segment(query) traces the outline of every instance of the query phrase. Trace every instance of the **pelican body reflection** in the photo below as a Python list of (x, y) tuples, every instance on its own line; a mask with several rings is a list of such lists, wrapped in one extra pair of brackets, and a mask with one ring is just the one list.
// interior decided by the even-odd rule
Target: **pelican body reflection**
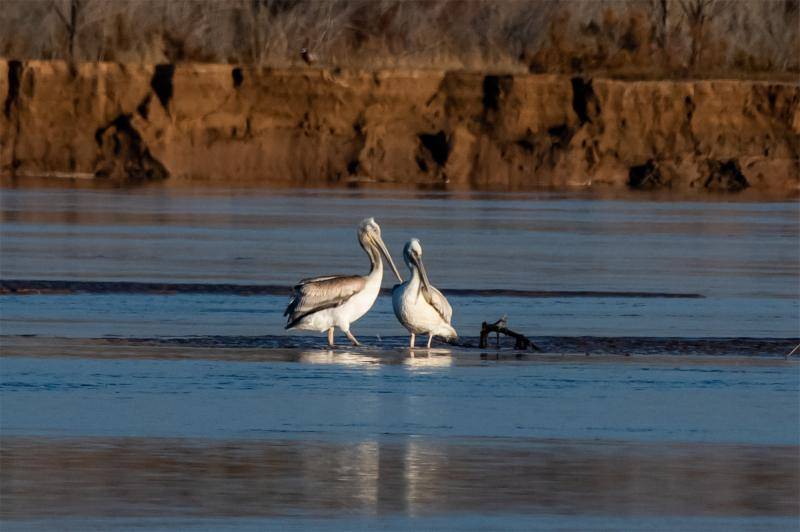
[(409, 351), (404, 350), (384, 351), (376, 353), (334, 350), (309, 350), (300, 352), (297, 361), (301, 363), (321, 365), (339, 365), (344, 367), (361, 368), (372, 371), (379, 369), (381, 365), (400, 365), (410, 370), (415, 370), (429, 368), (445, 368), (453, 366), (455, 362), (452, 352), (446, 349), (425, 350), (417, 352), (413, 350)]

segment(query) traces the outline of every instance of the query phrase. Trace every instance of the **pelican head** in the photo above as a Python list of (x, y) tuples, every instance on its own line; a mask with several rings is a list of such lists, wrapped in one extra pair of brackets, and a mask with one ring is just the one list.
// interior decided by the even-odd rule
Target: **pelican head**
[(370, 217), (365, 219), (359, 224), (358, 231), (359, 240), (362, 246), (367, 250), (374, 249), (383, 254), (393, 271), (399, 281), (402, 282), (402, 279), (393, 261), (385, 244), (382, 239), (380, 226), (375, 222), (374, 218)]
[(403, 252), (404, 260), (411, 271), (418, 270), (422, 281), (426, 288), (430, 289), (430, 285), (425, 267), (422, 261), (422, 247), (420, 242), (417, 238), (413, 238), (405, 244)]

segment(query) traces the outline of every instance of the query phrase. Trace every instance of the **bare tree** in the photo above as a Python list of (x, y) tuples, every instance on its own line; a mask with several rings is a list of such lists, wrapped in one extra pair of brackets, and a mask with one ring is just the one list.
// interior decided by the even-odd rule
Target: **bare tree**
[(76, 53), (75, 55), (76, 40), (79, 20), (83, 6), (83, 0), (69, 0), (68, 5), (68, 12), (62, 11), (63, 2), (53, 0), (53, 8), (56, 14), (64, 25), (68, 37), (67, 60), (71, 67), (74, 67)]
[[(6, 58), (35, 59), (63, 58), (71, 64), (92, 59), (148, 63), (168, 61), (226, 62), (281, 67), (300, 63), (302, 46), (320, 59), (315, 65), (366, 68), (418, 67), (511, 71), (533, 66), (540, 72), (565, 72), (575, 63), (583, 69), (631, 75), (632, 69), (651, 67), (648, 54), (661, 54), (664, 76), (685, 76), (711, 66), (706, 75), (763, 76), (773, 73), (783, 79), (797, 77), (800, 40), (800, 0), (236, 0), (0, 0), (0, 55)], [(628, 42), (633, 43), (624, 53), (616, 53)]]
[(701, 58), (706, 31), (706, 26), (711, 14), (711, 7), (715, 0), (681, 0), (680, 5), (689, 25), (690, 48), (689, 67), (690, 71), (694, 71)]
[(656, 23), (657, 33), (656, 38), (659, 48), (663, 51), (667, 50), (668, 40), (668, 24), (669, 4), (668, 0), (657, 0)]
[(262, 27), (264, 23), (263, 18), (263, 14), (265, 10), (261, 0), (250, 0), (250, 5), (249, 10), (251, 29), (251, 45), (253, 62), (258, 66), (262, 65), (264, 53), (263, 36), (263, 31)]

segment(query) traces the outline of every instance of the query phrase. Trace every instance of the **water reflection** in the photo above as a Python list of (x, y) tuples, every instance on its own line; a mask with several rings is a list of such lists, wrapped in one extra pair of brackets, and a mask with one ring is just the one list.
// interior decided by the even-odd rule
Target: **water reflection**
[(440, 495), (429, 489), (437, 477), (448, 474), (444, 467), (448, 462), (448, 456), (443, 446), (433, 445), (418, 438), (411, 438), (405, 444), (404, 467), (405, 495), (406, 513), (410, 516), (418, 516), (426, 513), (426, 508), (435, 503), (433, 499)]
[[(339, 510), (368, 515), (375, 515), (378, 511), (378, 505), (380, 470), (379, 464), (380, 448), (377, 442), (367, 440), (351, 445), (317, 445), (295, 444), (299, 454), (297, 462), (280, 467), (276, 462), (270, 473), (278, 483), (281, 477), (292, 476), (292, 470), (298, 468), (297, 480), (302, 494), (298, 500), (307, 501), (314, 500), (319, 507), (325, 511)], [(294, 503), (287, 501), (285, 511), (293, 507)], [(301, 510), (304, 505), (300, 503), (296, 507)]]
[(298, 361), (302, 363), (313, 364), (329, 364), (356, 367), (361, 367), (374, 370), (379, 368), (381, 361), (381, 357), (364, 353), (331, 350), (300, 351)]
[(417, 349), (415, 350), (410, 350), (407, 357), (403, 361), (404, 366), (410, 369), (415, 370), (435, 367), (439, 368), (453, 366), (454, 360), (450, 350), (440, 349), (423, 350)]
[(537, 512), (551, 514), (634, 515), (797, 516), (798, 457), (797, 446), (696, 445), (501, 439), (441, 440), (412, 437), (401, 439), (369, 439), (352, 442), (288, 441), (233, 441), (126, 438), (72, 440), (11, 438), (2, 440), (0, 516), (7, 518), (68, 516), (149, 515), (233, 516), (425, 514), (455, 512)]
[(376, 370), (382, 365), (402, 365), (410, 370), (419, 370), (429, 368), (445, 368), (455, 364), (455, 360), (451, 351), (447, 349), (433, 349), (429, 350), (423, 349), (410, 350), (402, 349), (386, 349), (378, 351), (373, 350), (361, 352), (334, 350), (309, 350), (300, 352), (296, 360), (302, 363), (324, 365), (337, 365), (363, 368), (369, 370)]

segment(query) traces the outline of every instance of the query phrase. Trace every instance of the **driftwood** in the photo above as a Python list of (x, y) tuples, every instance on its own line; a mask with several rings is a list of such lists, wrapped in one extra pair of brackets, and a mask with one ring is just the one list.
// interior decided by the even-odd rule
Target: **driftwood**
[(791, 357), (794, 354), (800, 350), (800, 344), (798, 344), (794, 349), (785, 356), (785, 358)]
[(492, 323), (482, 322), (479, 344), (479, 348), (484, 348), (488, 347), (488, 335), (493, 332), (497, 334), (498, 347), (499, 345), (499, 335), (502, 334), (514, 338), (515, 342), (514, 350), (526, 350), (530, 348), (535, 351), (541, 351), (541, 349), (524, 335), (511, 330), (506, 327), (506, 319), (505, 316), (496, 322)]

